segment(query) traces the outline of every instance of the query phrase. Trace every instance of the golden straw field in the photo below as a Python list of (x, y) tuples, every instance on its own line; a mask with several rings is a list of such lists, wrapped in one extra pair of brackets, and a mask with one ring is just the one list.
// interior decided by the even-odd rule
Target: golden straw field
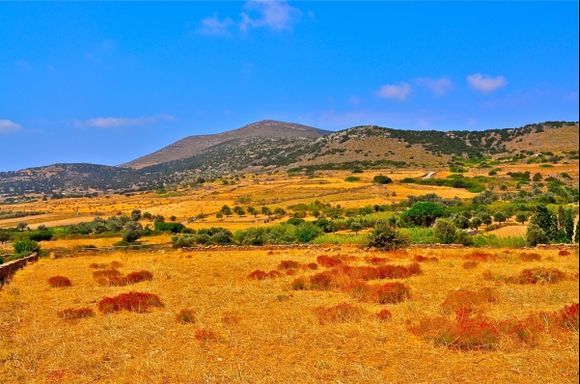
[[(497, 325), (507, 319), (521, 320), (540, 313), (554, 313), (578, 300), (578, 255), (576, 251), (454, 248), (416, 248), (388, 253), (343, 246), (276, 249), (213, 249), (193, 251), (158, 250), (84, 254), (69, 258), (43, 259), (17, 272), (11, 283), (0, 290), (0, 375), (3, 383), (372, 383), (576, 383), (578, 371), (578, 330), (542, 325), (532, 339), (520, 339), (502, 330), (493, 348), (467, 350), (441, 345), (412, 329), (421, 319), (454, 317), (441, 306), (450, 292), (459, 289), (477, 290), (486, 287), (494, 291), (494, 300), (475, 306), (474, 312)], [(338, 268), (325, 267), (316, 259), (322, 255), (340, 262), (344, 269), (376, 265), (408, 266), (418, 259), (421, 273), (398, 279), (387, 279), (381, 282), (401, 282), (409, 287), (409, 294), (402, 302), (382, 304), (366, 300), (344, 287), (296, 289), (294, 281)], [(131, 291), (159, 295), (162, 305), (140, 313), (125, 311), (106, 313), (98, 309), (100, 300)], [(92, 274), (99, 268), (108, 268), (110, 262), (123, 274), (138, 271), (150, 271), (153, 279), (122, 286), (100, 286)], [(513, 280), (523, 269), (555, 268), (563, 273), (561, 279), (537, 284), (524, 284)], [(85, 307), (94, 311), (94, 316), (72, 320), (62, 319), (56, 314), (64, 309)], [(342, 302), (355, 311), (336, 318), (327, 309)], [(70, 278), (72, 286), (51, 288), (46, 280), (54, 276)], [(272, 279), (256, 280), (247, 277), (255, 270), (278, 271)], [(176, 316), (183, 309), (190, 310), (187, 322), (179, 321)], [(376, 314), (387, 308), (392, 317), (380, 321)], [(298, 262), (285, 269), (279, 263), (284, 260)], [(310, 263), (317, 263), (317, 270), (304, 267)], [(368, 284), (381, 283), (370, 279)]]

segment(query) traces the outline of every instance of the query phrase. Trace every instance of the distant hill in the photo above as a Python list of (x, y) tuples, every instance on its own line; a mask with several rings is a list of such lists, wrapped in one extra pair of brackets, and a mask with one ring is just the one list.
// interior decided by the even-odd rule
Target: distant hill
[(211, 178), (233, 173), (270, 171), (275, 170), (300, 170), (407, 167), (430, 168), (448, 166), (454, 157), (470, 157), (485, 156), (502, 157), (518, 155), (532, 156), (539, 153), (558, 153), (577, 150), (579, 131), (578, 122), (548, 122), (516, 128), (494, 129), (482, 131), (417, 131), (369, 126), (359, 126), (336, 132), (326, 131), (298, 124), (265, 120), (238, 129), (214, 135), (190, 136), (151, 154), (144, 156), (119, 167), (114, 167), (90, 164), (60, 164), (17, 171), (0, 173), (0, 195), (15, 195), (34, 192), (49, 193), (75, 193), (99, 191), (128, 191), (152, 189), (167, 184), (191, 183), (200, 177)]
[(217, 134), (189, 136), (161, 149), (157, 151), (134, 160), (122, 166), (139, 169), (154, 165), (187, 158), (198, 155), (207, 149), (231, 141), (253, 138), (291, 138), (300, 137), (315, 138), (326, 134), (330, 132), (299, 124), (282, 122), (270, 120), (263, 120), (245, 126), (241, 128)]

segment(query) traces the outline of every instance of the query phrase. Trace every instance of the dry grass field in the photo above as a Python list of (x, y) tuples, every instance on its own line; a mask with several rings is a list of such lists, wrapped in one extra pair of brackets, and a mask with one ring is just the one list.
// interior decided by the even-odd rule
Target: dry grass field
[[(532, 250), (453, 248), (413, 249), (388, 253), (345, 247), (266, 250), (146, 251), (103, 253), (58, 259), (43, 259), (16, 273), (11, 283), (0, 290), (0, 383), (13, 383), (459, 383), (577, 383), (578, 365), (578, 327), (573, 321), (574, 307), (560, 313), (564, 307), (578, 302), (578, 253), (543, 249)], [(151, 298), (135, 305), (125, 296), (115, 308), (112, 299), (102, 303), (101, 299), (129, 292), (143, 292), (158, 295), (161, 306), (145, 309), (144, 304), (160, 304)], [(266, 278), (258, 281), (247, 276), (251, 275)], [(119, 272), (101, 272), (115, 267)], [(141, 312), (121, 310), (124, 306)]]

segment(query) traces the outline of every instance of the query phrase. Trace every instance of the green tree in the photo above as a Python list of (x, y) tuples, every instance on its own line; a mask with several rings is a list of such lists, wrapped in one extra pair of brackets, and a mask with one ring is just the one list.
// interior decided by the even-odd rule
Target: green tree
[(130, 216), (132, 221), (137, 221), (141, 219), (142, 215), (140, 210), (137, 209), (132, 211)]
[(227, 205), (223, 205), (220, 211), (223, 215), (224, 215), (228, 217), (232, 215), (232, 211), (230, 207)]
[(349, 229), (357, 234), (362, 228), (363, 227), (361, 223), (357, 221), (352, 221), (349, 226)]
[(516, 221), (522, 224), (523, 224), (527, 221), (529, 217), (528, 217), (527, 213), (523, 212), (518, 212), (516, 215)]
[(396, 229), (383, 222), (378, 222), (375, 226), (369, 235), (367, 239), (367, 245), (372, 247), (385, 250), (389, 250), (403, 248), (409, 245), (409, 240), (398, 232)]
[(436, 221), (433, 227), (433, 234), (437, 240), (441, 243), (446, 244), (450, 244), (455, 243), (457, 236), (458, 231), (456, 227), (452, 221), (445, 219), (440, 218), (436, 220)]
[(530, 220), (530, 224), (536, 225), (538, 227), (544, 232), (547, 237), (548, 242), (552, 241), (557, 238), (558, 230), (556, 218), (548, 209), (545, 205), (539, 205), (536, 209), (534, 214)]
[(40, 252), (40, 245), (36, 241), (28, 239), (17, 240), (15, 243), (14, 241), (13, 247), (15, 254), (19, 257), (27, 256), (31, 254)]
[(507, 220), (507, 216), (504, 212), (500, 211), (499, 211), (494, 214), (494, 220), (497, 222), (502, 223), (506, 221)]
[(241, 216), (245, 215), (245, 211), (243, 207), (239, 206), (235, 206), (233, 209), (233, 212), (239, 216)]
[(473, 229), (478, 230), (479, 228), (482, 224), (482, 222), (480, 218), (476, 216), (471, 219), (469, 226)]
[(401, 220), (404, 222), (409, 222), (415, 225), (422, 226), (430, 226), (434, 223), (437, 218), (445, 216), (446, 212), (445, 207), (440, 204), (431, 202), (416, 202), (411, 208), (404, 212), (401, 216)]
[(546, 244), (550, 242), (550, 238), (549, 238), (544, 230), (534, 223), (529, 223), (526, 234), (526, 241), (527, 245), (532, 246), (539, 244)]
[(392, 183), (392, 179), (387, 176), (382, 175), (378, 175), (373, 178), (373, 182), (379, 184), (387, 184)]

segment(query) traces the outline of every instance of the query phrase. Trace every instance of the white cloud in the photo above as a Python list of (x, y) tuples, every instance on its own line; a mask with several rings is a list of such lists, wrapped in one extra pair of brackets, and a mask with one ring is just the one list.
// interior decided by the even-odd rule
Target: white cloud
[(437, 95), (443, 95), (447, 93), (453, 89), (453, 83), (450, 79), (446, 77), (440, 78), (419, 78), (415, 79), (415, 83), (419, 86), (424, 87), (428, 89), (432, 92)]
[(275, 30), (281, 30), (288, 29), (302, 16), (302, 12), (298, 9), (290, 6), (285, 0), (248, 0), (244, 6), (245, 11), (241, 15), (242, 19), (239, 26), (242, 31), (246, 31), (250, 28), (266, 27)]
[(470, 86), (477, 91), (485, 93), (489, 93), (503, 87), (507, 84), (507, 79), (503, 76), (497, 76), (495, 77), (487, 75), (483, 75), (479, 73), (475, 73), (467, 76), (467, 81)]
[(382, 85), (378, 91), (377, 96), (382, 98), (393, 99), (402, 101), (407, 99), (412, 90), (411, 85), (405, 82), (401, 82), (399, 83)]
[(160, 116), (137, 117), (133, 118), (123, 117), (98, 117), (82, 121), (76, 120), (74, 122), (75, 126), (79, 127), (100, 128), (113, 128), (128, 127), (150, 125), (164, 121), (172, 120), (175, 118), (170, 115), (158, 115)]
[(239, 19), (235, 20), (229, 17), (221, 19), (215, 13), (213, 16), (202, 19), (198, 31), (199, 33), (210, 36), (231, 36), (234, 28), (236, 28), (243, 32), (248, 32), (252, 29), (261, 28), (269, 29), (278, 31), (291, 29), (292, 27), (303, 15), (302, 11), (289, 5), (286, 0), (249, 0), (244, 5), (241, 13)]
[(230, 36), (230, 29), (234, 24), (233, 20), (229, 18), (221, 19), (215, 14), (212, 16), (201, 20), (201, 25), (199, 29), (199, 32), (205, 35), (214, 36)]
[(0, 134), (9, 133), (17, 131), (21, 129), (21, 125), (18, 124), (10, 120), (6, 119), (0, 119)]

